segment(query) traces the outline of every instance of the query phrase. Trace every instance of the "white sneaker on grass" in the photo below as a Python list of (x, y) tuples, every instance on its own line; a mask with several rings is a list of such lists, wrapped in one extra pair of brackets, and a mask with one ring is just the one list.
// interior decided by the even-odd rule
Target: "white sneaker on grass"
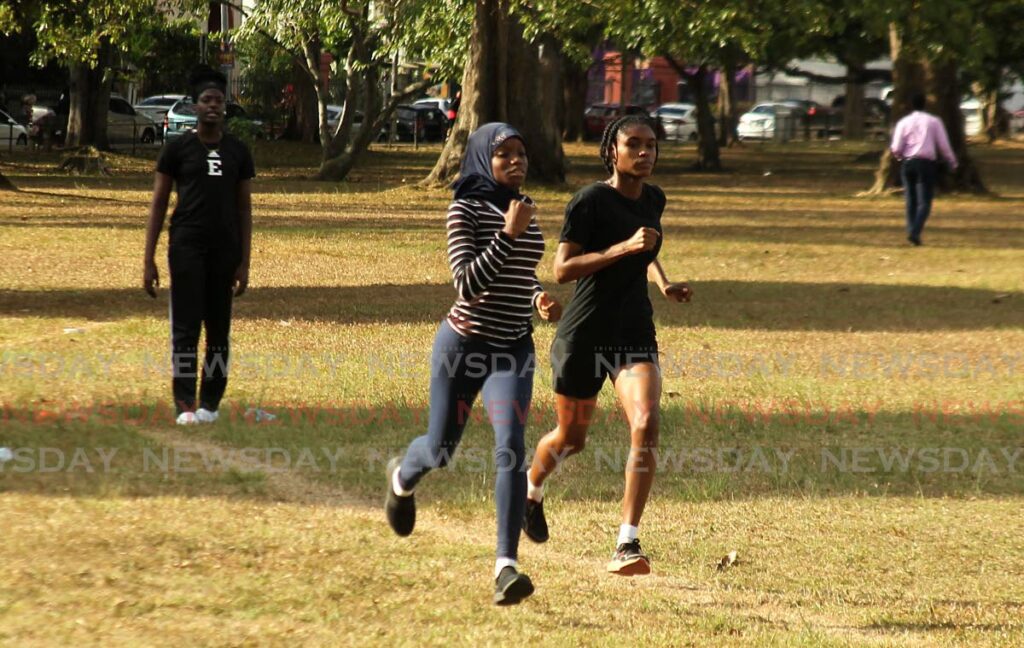
[(178, 415), (176, 422), (179, 425), (193, 425), (199, 422), (195, 413), (189, 411), (185, 411)]
[(217, 411), (212, 411), (205, 408), (199, 408), (195, 413), (196, 420), (200, 423), (212, 423), (217, 420), (219, 415)]

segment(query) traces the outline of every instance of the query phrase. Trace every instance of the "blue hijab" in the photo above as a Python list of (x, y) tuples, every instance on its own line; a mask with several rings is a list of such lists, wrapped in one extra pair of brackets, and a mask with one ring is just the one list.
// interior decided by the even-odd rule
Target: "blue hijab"
[(517, 191), (499, 184), (494, 177), (492, 167), (492, 158), (496, 149), (509, 138), (517, 138), (525, 142), (521, 134), (508, 123), (493, 122), (481, 126), (469, 136), (465, 153), (460, 169), (460, 178), (453, 183), (454, 199), (475, 199), (490, 202), (502, 211), (507, 210), (512, 199), (522, 200), (524, 196)]

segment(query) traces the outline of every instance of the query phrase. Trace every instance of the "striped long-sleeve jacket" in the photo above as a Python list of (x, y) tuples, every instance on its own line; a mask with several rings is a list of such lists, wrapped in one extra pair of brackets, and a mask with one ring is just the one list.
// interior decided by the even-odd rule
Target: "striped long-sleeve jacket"
[(535, 299), (543, 290), (536, 276), (536, 268), (545, 251), (543, 238), (535, 218), (524, 233), (513, 239), (501, 231), (505, 224), (504, 213), (489, 202), (470, 199), (458, 199), (449, 206), (447, 218), (447, 252), (458, 297), (446, 318), (460, 334), (479, 336), (499, 345), (510, 343), (531, 332), (532, 313)]

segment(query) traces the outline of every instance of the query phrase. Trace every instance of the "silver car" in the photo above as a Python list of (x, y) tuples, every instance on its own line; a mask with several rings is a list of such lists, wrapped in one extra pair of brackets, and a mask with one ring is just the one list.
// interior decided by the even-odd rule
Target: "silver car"
[(4, 111), (0, 110), (0, 146), (6, 146), (12, 143), (19, 145), (27, 145), (28, 141), (28, 134), (24, 126), (20, 124)]
[(690, 141), (696, 141), (698, 137), (696, 106), (692, 104), (682, 103), (667, 103), (656, 109), (653, 114), (654, 118), (660, 123), (666, 140), (681, 142)]
[(154, 121), (147, 116), (137, 113), (128, 101), (120, 96), (112, 95), (109, 102), (108, 125), (108, 140), (112, 143), (119, 143), (137, 141), (147, 144), (152, 143), (157, 139), (158, 128)]
[(171, 106), (178, 101), (186, 97), (181, 94), (167, 94), (165, 95), (157, 95), (148, 97), (133, 106), (136, 112), (146, 116), (153, 120), (157, 126), (158, 132), (162, 134), (164, 118)]

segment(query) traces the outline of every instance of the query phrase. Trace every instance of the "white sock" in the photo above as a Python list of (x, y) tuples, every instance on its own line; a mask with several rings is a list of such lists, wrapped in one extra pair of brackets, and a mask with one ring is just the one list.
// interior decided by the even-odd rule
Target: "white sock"
[(501, 571), (504, 567), (509, 566), (516, 568), (517, 566), (517, 560), (510, 558), (497, 558), (495, 564), (495, 569), (494, 573), (496, 578), (498, 577)]
[(638, 538), (638, 528), (639, 527), (627, 524), (621, 524), (617, 544), (617, 545), (630, 543)]
[(538, 503), (542, 502), (543, 498), (543, 484), (539, 486), (535, 485), (528, 475), (527, 479), (528, 481), (527, 498)]
[(395, 494), (401, 497), (407, 497), (413, 494), (413, 490), (407, 490), (403, 489), (400, 483), (399, 476), (400, 470), (395, 470), (393, 474), (392, 485), (393, 490)]

